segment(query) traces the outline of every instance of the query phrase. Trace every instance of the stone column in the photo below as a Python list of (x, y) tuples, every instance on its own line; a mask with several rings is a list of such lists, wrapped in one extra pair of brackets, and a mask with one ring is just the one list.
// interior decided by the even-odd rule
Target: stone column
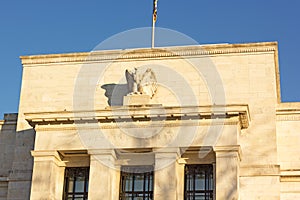
[(56, 151), (32, 151), (32, 155), (34, 158), (34, 162), (32, 182), (30, 199), (33, 200), (48, 199), (46, 200), (58, 199), (62, 199), (63, 195), (64, 173), (64, 166), (61, 162), (59, 155)]
[(154, 199), (157, 200), (163, 200), (170, 199), (175, 200), (179, 199), (178, 196), (178, 190), (181, 190), (181, 187), (182, 186), (178, 185), (183, 183), (182, 176), (181, 176), (184, 172), (184, 170), (181, 174), (176, 172), (181, 172), (182, 168), (182, 167), (177, 161), (178, 158), (180, 154), (179, 153), (179, 148), (173, 149), (168, 149), (163, 151), (155, 152), (155, 161), (154, 184)]
[(241, 153), (240, 152), (240, 146), (224, 146), (222, 147), (218, 146), (213, 148), (216, 154), (216, 163), (215, 167), (216, 173), (216, 179), (215, 177), (216, 183), (216, 200), (222, 200), (226, 199), (235, 200), (239, 199), (239, 166)]
[(89, 150), (88, 152), (90, 155), (90, 166), (89, 183), (89, 187), (88, 196), (89, 200), (97, 200), (101, 199), (112, 200), (118, 200), (119, 196), (119, 187), (120, 171), (115, 166), (116, 156), (114, 150)]

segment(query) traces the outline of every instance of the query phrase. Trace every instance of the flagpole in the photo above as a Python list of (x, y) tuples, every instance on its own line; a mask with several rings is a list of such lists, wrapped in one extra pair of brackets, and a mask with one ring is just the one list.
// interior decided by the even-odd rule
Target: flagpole
[(152, 43), (151, 47), (154, 48), (155, 46), (155, 25), (157, 18), (157, 4), (158, 0), (153, 0), (153, 8), (152, 23)]
[(152, 46), (150, 47), (154, 48), (155, 44), (155, 22), (156, 21), (152, 20)]

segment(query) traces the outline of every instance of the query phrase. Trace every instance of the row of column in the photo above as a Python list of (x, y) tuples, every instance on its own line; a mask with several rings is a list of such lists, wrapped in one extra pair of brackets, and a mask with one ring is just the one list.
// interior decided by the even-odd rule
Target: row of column
[[(116, 156), (114, 150), (95, 150), (87, 152), (90, 156), (90, 165), (89, 188), (88, 194), (90, 200), (97, 200), (101, 199), (114, 200), (119, 200), (120, 166), (116, 166)], [(184, 167), (186, 163), (180, 157), (179, 148), (161, 152), (155, 152), (154, 190), (154, 200), (164, 200), (169, 199), (180, 200), (184, 200)], [(31, 200), (50, 199), (61, 199), (63, 195), (64, 170), (64, 166), (61, 162), (59, 155), (55, 152), (48, 153), (42, 152), (33, 152), (34, 160), (34, 166), (31, 193)], [(239, 195), (239, 173), (240, 151), (239, 145), (229, 147), (215, 147), (214, 149), (216, 156), (215, 174), (216, 186), (215, 190), (216, 196), (215, 200), (232, 199), (230, 200), (238, 199)]]

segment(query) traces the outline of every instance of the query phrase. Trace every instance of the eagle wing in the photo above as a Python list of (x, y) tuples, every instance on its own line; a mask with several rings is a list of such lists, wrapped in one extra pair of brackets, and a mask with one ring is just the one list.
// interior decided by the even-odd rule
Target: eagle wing
[(125, 74), (127, 82), (128, 89), (129, 93), (133, 92), (134, 82), (134, 75), (131, 73), (126, 69)]
[(148, 68), (142, 76), (141, 78), (140, 85), (142, 91), (139, 91), (150, 96), (151, 98), (156, 93), (157, 89), (157, 82), (155, 74), (152, 70), (153, 69)]

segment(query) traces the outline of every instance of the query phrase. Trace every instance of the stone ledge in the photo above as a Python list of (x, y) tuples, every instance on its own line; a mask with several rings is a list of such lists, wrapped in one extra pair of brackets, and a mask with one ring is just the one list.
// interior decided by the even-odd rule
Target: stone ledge
[(90, 52), (75, 53), (61, 54), (37, 55), (29, 56), (21, 56), (22, 64), (25, 65), (49, 64), (52, 63), (85, 63), (109, 61), (122, 60), (147, 59), (156, 58), (154, 59), (163, 58), (179, 58), (193, 56), (202, 56), (223, 54), (244, 53), (267, 52), (273, 52), (277, 51), (277, 42), (262, 42), (260, 43), (230, 44), (201, 45), (197, 46), (168, 47), (156, 48), (137, 49), (115, 50), (98, 51)]
[(137, 121), (129, 123), (118, 122), (114, 123), (103, 123), (95, 121), (94, 122), (77, 124), (73, 121), (69, 121), (65, 123), (56, 123), (56, 122), (49, 124), (38, 124), (34, 127), (36, 131), (53, 131), (84, 130), (91, 130), (108, 129), (131, 128), (135, 128), (137, 125), (141, 128), (145, 128), (149, 127), (150, 122), (152, 127), (170, 127), (193, 126), (203, 126), (201, 127), (216, 125), (231, 125), (240, 126), (240, 121), (236, 118), (226, 119), (214, 120), (214, 121), (206, 119), (198, 120), (186, 120), (180, 121), (176, 120), (168, 121), (146, 121), (148, 122), (141, 121)]
[(296, 103), (283, 103), (278, 105), (276, 111), (276, 117), (277, 121), (300, 121), (300, 103), (298, 102), (294, 102)]
[(280, 182), (300, 182), (300, 175), (296, 176), (295, 175), (293, 176), (289, 176), (285, 175), (280, 177)]
[(240, 169), (240, 176), (246, 177), (259, 176), (279, 176), (280, 174), (280, 166), (278, 165), (252, 165), (248, 166), (241, 166)]
[(136, 122), (159, 121), (179, 121), (202, 120), (213, 120), (214, 122), (223, 121), (237, 117), (242, 129), (248, 128), (250, 122), (250, 118), (248, 105), (240, 105), (201, 106), (177, 107), (150, 106), (133, 106), (111, 107), (104, 110), (88, 111), (77, 111), (73, 112), (69, 111), (55, 112), (27, 113), (24, 114), (26, 119), (30, 125), (34, 127), (37, 125), (49, 125), (72, 124), (95, 124), (99, 123), (104, 124), (108, 124), (122, 122)]

